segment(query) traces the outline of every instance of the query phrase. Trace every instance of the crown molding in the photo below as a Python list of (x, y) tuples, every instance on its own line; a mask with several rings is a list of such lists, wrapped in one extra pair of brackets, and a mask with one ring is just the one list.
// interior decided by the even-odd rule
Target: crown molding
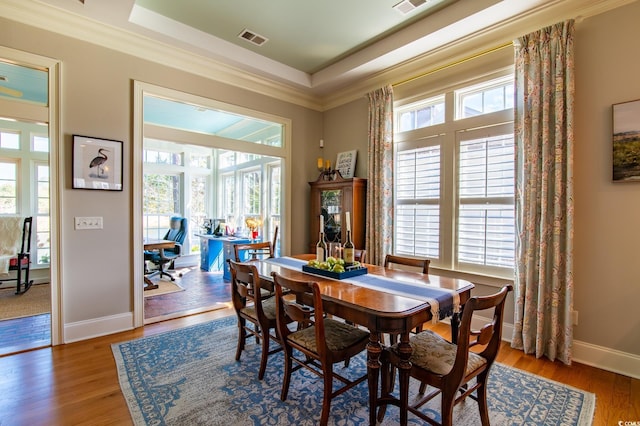
[(516, 38), (550, 25), (569, 19), (575, 19), (578, 24), (585, 19), (634, 2), (638, 0), (555, 0), (541, 5), (524, 13), (432, 50), (426, 53), (372, 75), (353, 84), (338, 89), (322, 99), (323, 110), (328, 110), (364, 97), (367, 93), (389, 84), (396, 85), (447, 67), (487, 51), (512, 42)]
[[(479, 53), (510, 42), (520, 36), (566, 19), (576, 19), (577, 23), (585, 19), (638, 0), (541, 0), (539, 6), (497, 24), (433, 49), (421, 55), (381, 71), (372, 73), (357, 80), (337, 87), (328, 95), (314, 94), (313, 88), (309, 89), (296, 86), (255, 74), (203, 55), (199, 55), (127, 30), (113, 26), (34, 0), (0, 0), (0, 16), (8, 19), (114, 50), (156, 63), (191, 73), (218, 82), (314, 110), (323, 111), (351, 102), (382, 86), (408, 80), (447, 66)], [(492, 7), (502, 7), (498, 4)]]
[(317, 97), (300, 89), (265, 78), (200, 55), (196, 55), (170, 45), (118, 28), (41, 3), (31, 0), (0, 0), (0, 16), (10, 20), (114, 50), (159, 64), (195, 74), (206, 78), (280, 100), (316, 110), (323, 109)]

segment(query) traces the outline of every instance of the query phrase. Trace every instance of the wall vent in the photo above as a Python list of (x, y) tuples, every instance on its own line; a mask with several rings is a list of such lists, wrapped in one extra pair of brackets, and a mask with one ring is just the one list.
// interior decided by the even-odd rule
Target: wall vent
[(237, 36), (240, 38), (250, 42), (251, 43), (258, 46), (261, 46), (267, 42), (268, 40), (267, 38), (247, 29), (245, 29)]
[(426, 3), (429, 0), (404, 0), (399, 3), (393, 6), (394, 9), (405, 15), (411, 12), (420, 6)]

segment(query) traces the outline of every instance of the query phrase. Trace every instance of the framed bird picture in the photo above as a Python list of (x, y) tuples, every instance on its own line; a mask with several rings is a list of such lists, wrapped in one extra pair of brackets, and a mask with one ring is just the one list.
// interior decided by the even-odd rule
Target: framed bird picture
[(122, 191), (123, 171), (123, 163), (122, 154), (123, 144), (121, 141), (98, 138), (79, 135), (73, 135), (73, 189), (80, 189)]

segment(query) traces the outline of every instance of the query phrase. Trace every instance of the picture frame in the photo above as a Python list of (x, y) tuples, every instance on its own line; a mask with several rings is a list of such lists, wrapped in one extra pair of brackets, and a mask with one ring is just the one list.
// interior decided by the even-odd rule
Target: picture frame
[(115, 140), (79, 135), (73, 135), (72, 167), (72, 175), (73, 189), (123, 191), (123, 159), (122, 154), (123, 142)]
[(338, 153), (336, 161), (336, 165), (335, 169), (339, 171), (341, 176), (346, 179), (354, 177), (356, 161), (357, 159), (357, 150), (349, 151)]
[(613, 116), (612, 123), (613, 142), (612, 145), (612, 178), (613, 182), (630, 182), (635, 181), (640, 182), (640, 151), (640, 100), (613, 104), (612, 109)]

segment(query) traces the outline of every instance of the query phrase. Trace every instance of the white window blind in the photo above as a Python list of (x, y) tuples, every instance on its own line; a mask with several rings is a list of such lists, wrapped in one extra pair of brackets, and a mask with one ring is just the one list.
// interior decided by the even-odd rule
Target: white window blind
[(440, 254), (439, 242), (440, 236), (440, 145), (412, 149), (398, 150), (396, 157), (396, 200), (395, 231), (395, 252), (399, 254), (434, 258), (438, 258)]
[(514, 181), (514, 144), (513, 133), (461, 141), (459, 147), (459, 169), (458, 178), (459, 194), (457, 256), (458, 263), (468, 263), (490, 267), (505, 268), (513, 268), (515, 252)]

